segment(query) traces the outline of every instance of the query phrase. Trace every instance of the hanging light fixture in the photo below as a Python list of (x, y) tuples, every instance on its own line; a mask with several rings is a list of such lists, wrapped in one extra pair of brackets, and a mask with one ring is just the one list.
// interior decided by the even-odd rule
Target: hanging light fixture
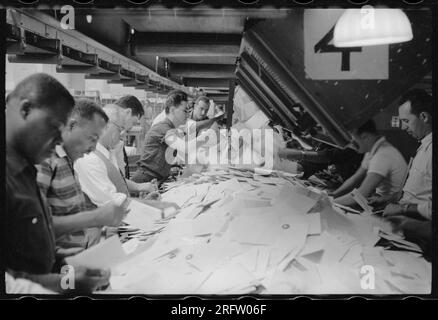
[(333, 44), (337, 47), (357, 47), (378, 45), (404, 42), (409, 41), (413, 38), (411, 25), (409, 20), (405, 13), (400, 9), (374, 8), (370, 6), (365, 6), (360, 9), (346, 9), (337, 22), (334, 29)]

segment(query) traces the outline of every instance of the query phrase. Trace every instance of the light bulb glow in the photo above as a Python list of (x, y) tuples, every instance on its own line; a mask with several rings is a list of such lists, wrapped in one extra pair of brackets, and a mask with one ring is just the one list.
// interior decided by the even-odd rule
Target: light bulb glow
[(369, 7), (365, 9), (346, 9), (337, 22), (334, 31), (333, 44), (337, 47), (358, 47), (397, 43), (409, 41), (413, 38), (411, 23), (405, 13), (400, 9), (376, 9)]

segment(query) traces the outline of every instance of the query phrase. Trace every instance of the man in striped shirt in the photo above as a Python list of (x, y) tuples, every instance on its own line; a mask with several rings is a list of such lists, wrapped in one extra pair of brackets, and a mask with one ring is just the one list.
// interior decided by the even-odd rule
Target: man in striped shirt
[(77, 176), (74, 171), (73, 166), (74, 161), (80, 158), (86, 153), (93, 151), (102, 131), (108, 122), (108, 118), (103, 110), (91, 100), (82, 99), (77, 101), (62, 135), (63, 143), (56, 146), (54, 154), (39, 165), (37, 180), (42, 193), (46, 196), (51, 209), (57, 246), (65, 249), (69, 248), (73, 251), (88, 247), (98, 242), (100, 238), (100, 227), (105, 226), (118, 226), (126, 212), (120, 204), (109, 203), (97, 209), (82, 191)]

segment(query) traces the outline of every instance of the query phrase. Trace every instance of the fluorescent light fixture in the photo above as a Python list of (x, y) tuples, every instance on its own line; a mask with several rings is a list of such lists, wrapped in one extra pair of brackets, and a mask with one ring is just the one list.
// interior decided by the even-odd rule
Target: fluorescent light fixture
[(360, 9), (346, 9), (335, 25), (333, 41), (334, 46), (339, 47), (357, 47), (399, 43), (409, 41), (413, 38), (411, 23), (405, 13), (400, 9), (374, 8), (370, 6), (365, 6)]

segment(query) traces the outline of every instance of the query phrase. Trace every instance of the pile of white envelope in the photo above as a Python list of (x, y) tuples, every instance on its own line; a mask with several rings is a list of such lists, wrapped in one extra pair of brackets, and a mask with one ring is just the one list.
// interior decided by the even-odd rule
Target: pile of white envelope
[[(205, 172), (187, 181), (167, 185), (168, 191), (163, 194), (163, 200), (175, 202), (182, 208), (165, 226), (161, 231), (145, 243), (124, 243), (125, 259), (118, 258), (112, 266), (111, 289), (106, 293), (145, 294), (351, 294), (411, 294), (430, 293), (431, 283), (431, 266), (421, 255), (421, 250), (398, 235), (392, 234), (390, 226), (375, 217), (368, 215), (348, 214), (333, 208), (327, 196), (314, 189), (306, 189), (290, 174), (274, 173), (257, 173), (229, 168)], [(393, 240), (411, 251), (391, 251), (375, 245), (382, 236)]]

